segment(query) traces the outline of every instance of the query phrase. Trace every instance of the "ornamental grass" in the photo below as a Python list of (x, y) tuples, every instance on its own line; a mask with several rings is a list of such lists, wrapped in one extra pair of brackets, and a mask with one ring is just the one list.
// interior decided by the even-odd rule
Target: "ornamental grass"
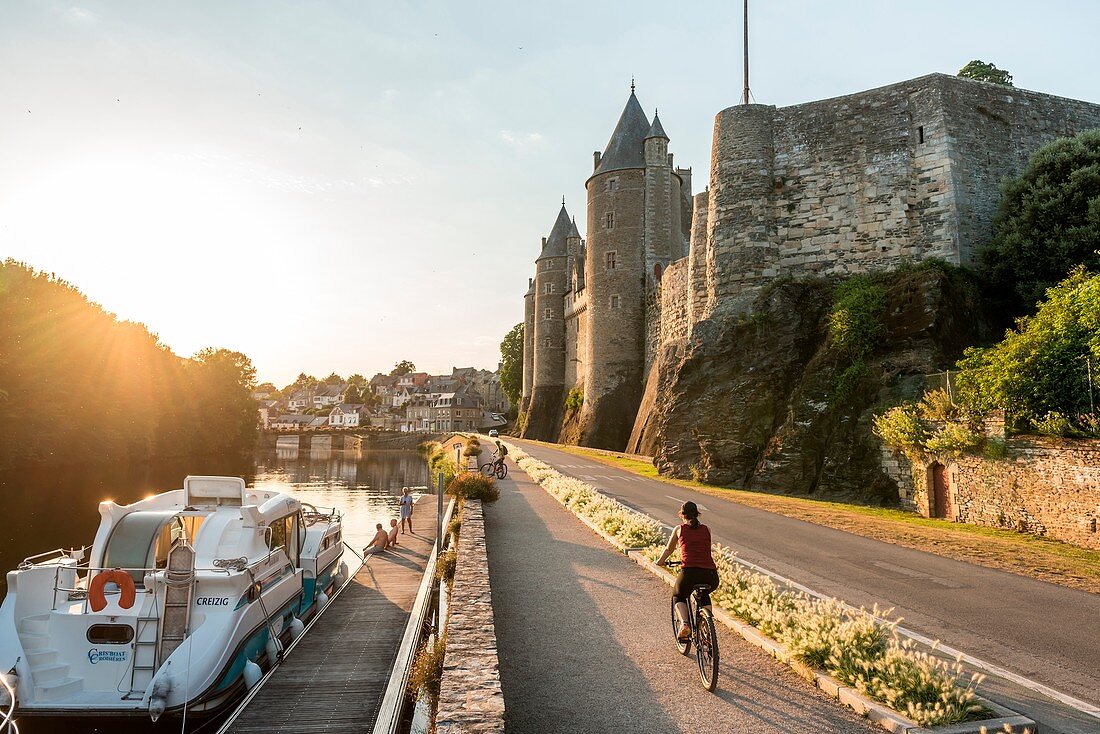
[[(853, 609), (837, 599), (820, 599), (741, 564), (730, 549), (715, 544), (714, 556), (722, 583), (711, 595), (713, 602), (785, 646), (797, 660), (828, 675), (926, 727), (952, 724), (980, 718), (988, 713), (978, 701), (974, 690), (983, 677), (977, 674), (966, 675), (960, 659), (953, 662), (916, 649), (912, 640), (900, 638), (889, 611)], [(661, 524), (602, 494), (589, 484), (562, 474), (514, 446), (509, 446), (510, 455), (525, 472), (576, 514), (587, 518), (628, 547), (641, 547), (652, 562), (659, 557), (666, 540)]]

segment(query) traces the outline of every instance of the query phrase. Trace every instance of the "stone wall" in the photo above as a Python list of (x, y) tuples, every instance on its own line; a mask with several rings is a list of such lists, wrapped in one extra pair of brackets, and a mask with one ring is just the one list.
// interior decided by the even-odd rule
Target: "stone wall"
[(665, 270), (659, 286), (659, 342), (666, 343), (685, 338), (689, 335), (691, 326), (692, 286), (690, 279), (690, 263), (687, 257), (673, 263)]
[(901, 503), (926, 515), (932, 514), (932, 468), (938, 462), (945, 468), (948, 505), (940, 514), (957, 521), (1031, 533), (1054, 538), (1088, 548), (1100, 549), (1100, 440), (1057, 439), (1041, 437), (1015, 437), (1007, 439), (1005, 456), (999, 459), (967, 454), (957, 457), (933, 457), (914, 466), (905, 458), (883, 451), (883, 470), (898, 482)]
[(745, 292), (779, 277), (840, 275), (895, 269), (899, 264), (933, 258), (967, 266), (975, 262), (978, 249), (988, 240), (1003, 178), (1019, 174), (1033, 151), (1056, 138), (1100, 126), (1100, 105), (936, 74), (855, 94), (783, 108), (743, 104), (719, 112), (715, 121), (710, 189), (707, 252), (709, 308), (745, 305)]
[(436, 718), (436, 734), (457, 734), (461, 732), (503, 732), (505, 704), (500, 682), (498, 658), (487, 561), (482, 503), (478, 500), (466, 500), (462, 515), (462, 524), (457, 551), (457, 563), (447, 622), (447, 643)]

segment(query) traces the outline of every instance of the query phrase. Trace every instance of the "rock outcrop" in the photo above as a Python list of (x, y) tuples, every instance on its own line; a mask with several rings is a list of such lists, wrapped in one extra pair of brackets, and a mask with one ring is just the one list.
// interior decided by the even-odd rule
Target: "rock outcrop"
[(897, 502), (897, 484), (882, 472), (880, 444), (871, 431), (873, 412), (902, 398), (918, 395), (928, 373), (949, 367), (966, 346), (988, 339), (990, 329), (981, 315), (980, 300), (967, 275), (954, 269), (926, 266), (877, 277), (886, 292), (883, 335), (865, 361), (867, 367), (855, 385), (843, 390), (840, 377), (851, 362), (828, 339), (828, 321), (835, 282), (818, 280), (778, 282), (761, 293), (747, 314), (716, 313), (696, 325), (688, 339), (664, 345), (655, 359), (627, 451), (653, 455), (660, 472), (716, 484), (888, 504)]

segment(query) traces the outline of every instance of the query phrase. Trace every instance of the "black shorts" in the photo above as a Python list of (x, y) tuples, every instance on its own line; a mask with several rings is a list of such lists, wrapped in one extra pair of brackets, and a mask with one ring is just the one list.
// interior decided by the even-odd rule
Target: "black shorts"
[[(676, 579), (673, 589), (673, 598), (678, 602), (687, 602), (695, 585), (709, 585), (712, 590), (717, 589), (720, 583), (717, 569), (694, 567), (682, 567)], [(704, 606), (711, 605), (709, 593), (702, 593), (700, 603)]]

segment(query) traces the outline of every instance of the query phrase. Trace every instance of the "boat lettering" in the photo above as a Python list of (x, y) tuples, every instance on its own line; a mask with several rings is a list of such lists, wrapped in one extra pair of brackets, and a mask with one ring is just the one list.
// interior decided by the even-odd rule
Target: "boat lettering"
[(97, 664), (101, 662), (126, 662), (128, 653), (127, 651), (109, 650), (100, 650), (96, 648), (91, 648), (88, 652), (88, 659), (91, 664)]
[(230, 602), (230, 597), (198, 597), (196, 601), (196, 606), (228, 606)]

